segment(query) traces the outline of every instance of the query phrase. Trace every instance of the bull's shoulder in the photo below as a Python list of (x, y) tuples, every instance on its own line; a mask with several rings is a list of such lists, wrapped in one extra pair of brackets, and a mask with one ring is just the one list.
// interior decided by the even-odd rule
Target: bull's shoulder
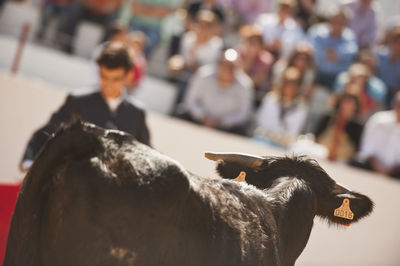
[[(190, 179), (190, 184), (191, 192), (182, 211), (182, 215), (186, 217), (191, 217), (195, 215), (201, 216), (201, 219), (191, 219), (190, 226), (204, 233), (207, 244), (216, 252), (211, 254), (215, 261), (221, 260), (220, 265), (268, 265), (277, 258), (275, 249), (278, 239), (276, 222), (273, 215), (272, 210), (268, 204), (268, 199), (262, 191), (251, 185), (230, 180), (226, 180), (219, 178), (211, 178), (192, 175)], [(182, 228), (185, 230), (189, 225), (185, 224)], [(226, 242), (231, 243), (226, 246)], [(226, 251), (225, 247), (229, 247)], [(229, 253), (229, 260), (227, 257)]]
[(137, 141), (130, 140), (117, 147), (112, 142), (108, 143), (106, 149), (110, 153), (101, 154), (105, 156), (92, 158), (92, 162), (102, 161), (119, 181), (123, 182), (127, 181), (136, 183), (137, 187), (141, 189), (154, 191), (158, 190), (162, 192), (185, 190), (186, 192), (189, 188), (189, 174), (183, 166), (176, 161), (152, 148)]
[[(271, 209), (269, 203), (267, 195), (261, 190), (252, 185), (242, 182), (218, 178), (202, 177), (193, 174), (190, 179), (190, 188), (197, 197), (207, 204), (212, 206), (213, 210), (220, 213), (221, 216), (228, 217), (240, 213), (248, 217), (250, 221), (255, 216), (263, 216), (267, 213), (271, 213)], [(254, 216), (251, 219), (250, 216)]]

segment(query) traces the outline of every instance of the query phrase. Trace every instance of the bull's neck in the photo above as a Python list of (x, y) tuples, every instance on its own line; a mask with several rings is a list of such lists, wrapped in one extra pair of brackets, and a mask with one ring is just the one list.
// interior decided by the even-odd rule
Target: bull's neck
[(281, 258), (282, 265), (293, 265), (296, 259), (302, 252), (309, 238), (313, 223), (313, 219), (316, 212), (316, 201), (315, 196), (308, 184), (308, 183), (300, 179), (283, 177), (277, 179), (273, 184), (270, 189), (266, 190), (268, 199), (273, 207), (273, 211), (279, 229)]

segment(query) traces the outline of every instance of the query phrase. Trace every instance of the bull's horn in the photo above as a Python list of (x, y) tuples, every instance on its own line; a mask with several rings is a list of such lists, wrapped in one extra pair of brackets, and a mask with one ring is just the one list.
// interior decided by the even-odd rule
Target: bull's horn
[(220, 153), (206, 152), (205, 155), (206, 158), (215, 161), (221, 160), (227, 162), (231, 162), (240, 164), (244, 166), (252, 168), (256, 168), (261, 166), (264, 160), (262, 157), (239, 153)]

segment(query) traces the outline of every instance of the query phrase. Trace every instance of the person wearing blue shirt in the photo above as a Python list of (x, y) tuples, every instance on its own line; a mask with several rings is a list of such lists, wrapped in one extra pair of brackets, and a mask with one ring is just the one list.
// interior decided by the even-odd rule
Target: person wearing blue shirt
[(328, 23), (324, 23), (316, 25), (309, 30), (309, 37), (315, 52), (315, 59), (317, 71), (317, 83), (326, 87), (331, 90), (338, 74), (344, 71), (346, 71), (353, 61), (358, 51), (357, 41), (355, 36), (351, 30), (347, 28), (348, 18), (348, 11), (344, 8), (340, 8), (334, 12), (330, 18)]
[(378, 77), (382, 79), (385, 84), (388, 87), (387, 104), (388, 107), (395, 93), (400, 90), (400, 27), (396, 27), (393, 31), (392, 36), (387, 46), (380, 47), (377, 53), (378, 65)]
[(374, 75), (373, 74), (365, 63), (359, 62), (355, 62), (349, 67), (348, 71), (340, 73), (337, 78), (334, 85), (334, 93), (338, 94), (343, 92), (347, 83), (354, 79), (358, 79), (365, 80), (366, 84), (365, 85), (365, 92), (371, 99), (373, 101), (381, 108), (385, 105), (387, 90), (386, 86), (383, 81)]

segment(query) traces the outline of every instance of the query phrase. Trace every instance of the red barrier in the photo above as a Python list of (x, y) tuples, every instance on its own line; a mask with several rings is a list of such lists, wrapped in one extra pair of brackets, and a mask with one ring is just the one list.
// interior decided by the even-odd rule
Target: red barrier
[(16, 202), (18, 194), (21, 184), (0, 184), (0, 265), (3, 265), (3, 261), (4, 259), (7, 240), (10, 224), (11, 219)]

